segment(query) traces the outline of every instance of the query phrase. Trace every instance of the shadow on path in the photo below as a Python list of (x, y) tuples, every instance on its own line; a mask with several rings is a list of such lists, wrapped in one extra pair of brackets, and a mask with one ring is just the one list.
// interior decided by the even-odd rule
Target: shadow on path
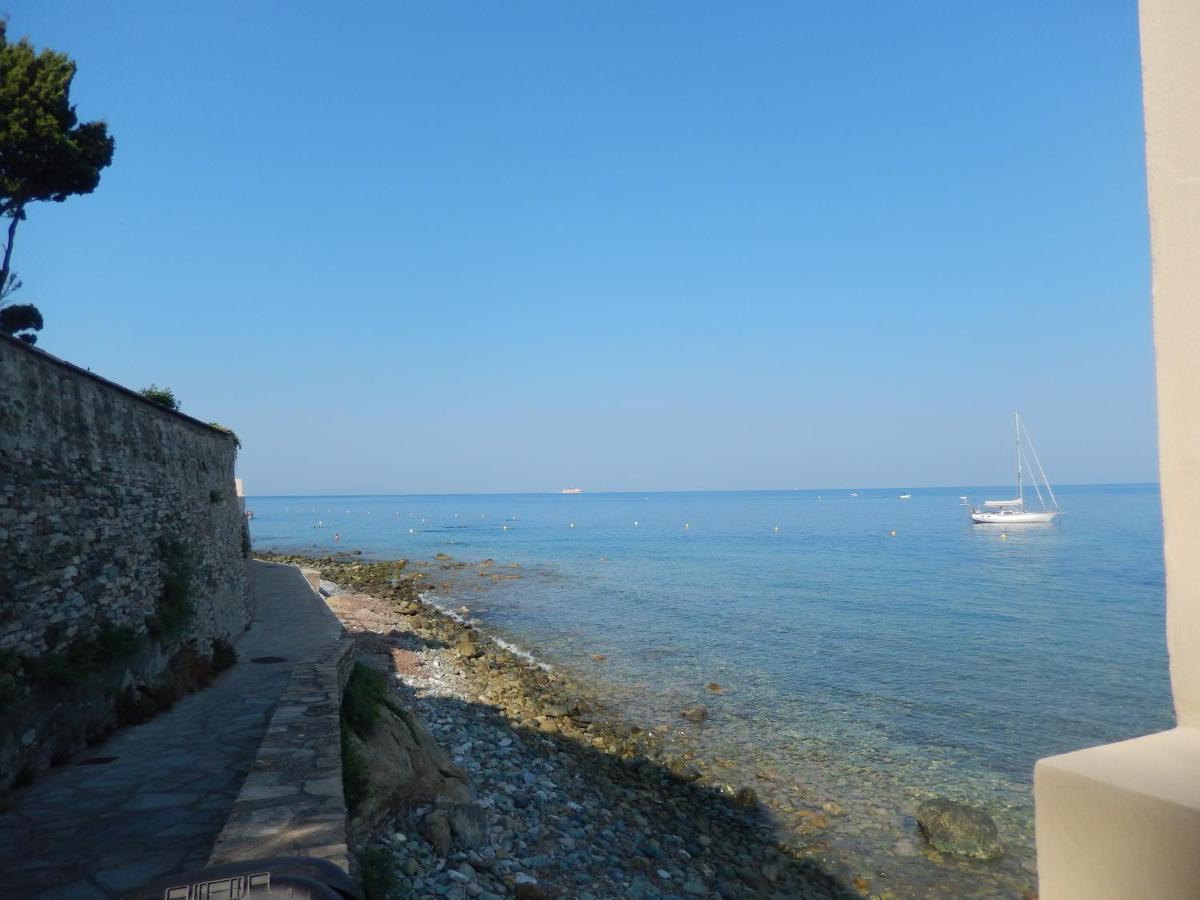
[[(204, 690), (179, 700), (175, 706), (147, 723), (124, 729), (13, 795), (11, 808), (0, 815), (0, 871), (4, 872), (0, 894), (37, 900), (113, 897), (163, 875), (204, 865), (252, 763), (268, 723), (296, 664), (341, 635), (341, 625), (296, 568), (258, 562), (254, 563), (255, 621), (236, 645), (239, 661)], [(276, 661), (254, 663), (265, 657)]]

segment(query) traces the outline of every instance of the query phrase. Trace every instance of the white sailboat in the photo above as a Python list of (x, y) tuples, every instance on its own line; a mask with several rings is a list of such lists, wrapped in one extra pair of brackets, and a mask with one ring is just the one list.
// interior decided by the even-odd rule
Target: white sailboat
[[(1016, 498), (1001, 500), (984, 500), (983, 509), (972, 508), (970, 512), (972, 521), (977, 524), (1033, 524), (1050, 522), (1062, 511), (1046, 476), (1028, 432), (1022, 424), (1018, 413), (1014, 413), (1016, 441), (1017, 493)], [(1030, 473), (1030, 479), (1042, 508), (1040, 512), (1025, 509), (1024, 496), (1024, 472), (1027, 467)], [(1036, 474), (1029, 464), (1022, 447), (1022, 434), (1037, 466)], [(1036, 475), (1041, 475), (1042, 482), (1053, 506), (1047, 505)]]

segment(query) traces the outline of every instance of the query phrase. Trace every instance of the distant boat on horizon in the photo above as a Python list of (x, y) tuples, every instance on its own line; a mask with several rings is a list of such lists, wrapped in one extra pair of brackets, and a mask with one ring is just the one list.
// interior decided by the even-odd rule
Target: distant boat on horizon
[(578, 487), (572, 488), (565, 488), (560, 490), (560, 494), (579, 494), (583, 493), (583, 489)]
[[(1028, 432), (1022, 425), (1018, 412), (1014, 412), (1017, 496), (1011, 499), (984, 501), (982, 510), (973, 507), (969, 513), (974, 524), (1032, 524), (1049, 523), (1060, 513), (1061, 509), (1046, 476)], [(1042, 508), (1040, 512), (1026, 510), (1023, 497), (1024, 481), (1023, 474), (1026, 467), (1030, 470), (1031, 480)], [(1034, 469), (1029, 464), (1022, 447), (1022, 433), (1031, 452), (1053, 507), (1048, 506), (1042, 494)]]
[(858, 497), (859, 493), (857, 491), (853, 491), (849, 493), (851, 497)]
[(899, 499), (904, 500), (912, 499), (912, 494), (907, 492), (899, 494)]

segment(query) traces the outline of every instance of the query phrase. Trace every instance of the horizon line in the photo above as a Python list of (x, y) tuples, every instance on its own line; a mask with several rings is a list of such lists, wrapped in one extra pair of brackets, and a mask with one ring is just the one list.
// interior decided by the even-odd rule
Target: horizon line
[[(1004, 487), (1004, 484), (981, 484), (975, 485), (947, 484), (941, 485), (907, 486), (902, 485), (869, 487), (857, 486), (818, 487), (812, 488), (735, 488), (713, 489), (696, 488), (664, 490), (660, 489), (642, 490), (582, 490), (580, 494), (604, 495), (625, 494), (754, 493), (837, 492), (845, 491), (936, 490)], [(317, 497), (340, 498), (392, 497), (498, 496), (516, 496), (525, 495), (548, 496), (579, 496), (579, 494), (566, 494), (561, 489), (555, 490), (405, 492), (357, 493), (246, 494), (245, 498), (294, 498)], [(1119, 481), (1115, 482), (1076, 482), (1059, 484), (1059, 489), (1082, 487), (1155, 487), (1161, 489), (1161, 481)]]

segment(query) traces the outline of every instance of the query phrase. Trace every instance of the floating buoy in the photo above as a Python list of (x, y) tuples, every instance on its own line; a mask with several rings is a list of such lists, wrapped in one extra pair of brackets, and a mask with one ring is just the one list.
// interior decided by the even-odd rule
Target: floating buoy
[(410, 528), (409, 531), (410, 534), (414, 534), (415, 533), (415, 529), (414, 528)]
[(635, 520), (633, 524), (635, 527), (639, 526), (639, 521), (637, 520)]
[(1007, 536), (1005, 532), (1000, 534), (1000, 539), (1003, 540), (1007, 540)]
[(684, 523), (683, 527), (686, 529), (690, 527), (690, 523)]
[(575, 528), (575, 523), (571, 522), (569, 526), (571, 528)]
[(894, 530), (892, 530), (889, 532), (890, 536), (895, 537), (896, 535), (896, 531)]
[(506, 525), (502, 525), (502, 530), (507, 531), (508, 526)]

